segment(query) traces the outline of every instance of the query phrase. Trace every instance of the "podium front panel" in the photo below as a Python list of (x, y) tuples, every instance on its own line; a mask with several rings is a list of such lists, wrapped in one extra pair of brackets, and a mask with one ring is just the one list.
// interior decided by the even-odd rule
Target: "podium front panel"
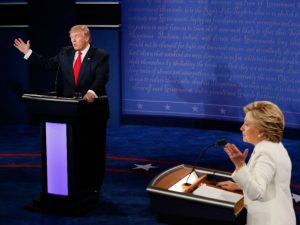
[(67, 125), (63, 123), (59, 123), (45, 122), (46, 136), (46, 157), (47, 165), (46, 163), (47, 177), (47, 193), (52, 194), (64, 196), (68, 196), (68, 170), (67, 147)]

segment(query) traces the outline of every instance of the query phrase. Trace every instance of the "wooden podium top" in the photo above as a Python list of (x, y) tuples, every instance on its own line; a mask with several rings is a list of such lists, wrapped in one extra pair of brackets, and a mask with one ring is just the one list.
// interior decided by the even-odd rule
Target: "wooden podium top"
[[(221, 171), (217, 171), (204, 168), (189, 166), (191, 165), (180, 165), (163, 172), (153, 179), (153, 181), (148, 185), (147, 190), (148, 192), (163, 196), (168, 196), (174, 198), (179, 198), (183, 199), (187, 201), (196, 201), (202, 204), (206, 204), (215, 206), (220, 207), (231, 208), (234, 216), (238, 216), (244, 207), (243, 196), (242, 192), (231, 192), (220, 188), (216, 186), (216, 183), (223, 180), (231, 180), (231, 174)], [(187, 180), (192, 172), (196, 173), (197, 177), (194, 181), (190, 182), (187, 186)], [(204, 188), (206, 193), (202, 195), (199, 190)], [(174, 186), (178, 186), (175, 189)]]

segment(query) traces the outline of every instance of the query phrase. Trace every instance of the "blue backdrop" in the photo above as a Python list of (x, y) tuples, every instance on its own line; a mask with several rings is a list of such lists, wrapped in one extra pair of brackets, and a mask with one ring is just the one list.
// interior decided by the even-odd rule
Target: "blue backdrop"
[(213, 1), (176, 0), (172, 1), (162, 0), (144, 0), (136, 1), (124, 0), (122, 4), (122, 27), (123, 31), (122, 56), (123, 81), (122, 106), (123, 113), (127, 115), (149, 115), (204, 118), (232, 121), (241, 121), (243, 117), (242, 107), (249, 102), (256, 100), (270, 100), (279, 105), (285, 113), (287, 127), (294, 128), (300, 128), (300, 75), (299, 57), (300, 53), (300, 3), (293, 1)]

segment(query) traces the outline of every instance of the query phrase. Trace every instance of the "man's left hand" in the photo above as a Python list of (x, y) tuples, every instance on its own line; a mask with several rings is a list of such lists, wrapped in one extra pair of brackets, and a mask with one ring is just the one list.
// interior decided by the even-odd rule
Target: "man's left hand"
[(83, 99), (85, 99), (88, 103), (92, 103), (95, 99), (95, 98), (94, 94), (90, 93), (91, 92), (87, 92), (84, 96)]

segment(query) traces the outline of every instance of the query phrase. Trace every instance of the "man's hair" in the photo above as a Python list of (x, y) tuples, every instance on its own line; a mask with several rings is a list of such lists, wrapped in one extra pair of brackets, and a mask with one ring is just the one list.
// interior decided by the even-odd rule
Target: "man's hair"
[(250, 112), (252, 117), (253, 117), (255, 125), (256, 125), (260, 132), (264, 133), (265, 136), (267, 140), (273, 142), (277, 143), (281, 142), (283, 136), (284, 126), (284, 116), (282, 112), (279, 107), (275, 104), (269, 101), (256, 101), (254, 102), (249, 104), (244, 107), (244, 111), (245, 113)]
[(71, 27), (69, 31), (69, 35), (70, 34), (73, 32), (75, 32), (82, 31), (86, 37), (87, 36), (89, 39), (89, 43), (91, 40), (91, 34), (89, 29), (87, 25), (76, 25), (72, 27)]

